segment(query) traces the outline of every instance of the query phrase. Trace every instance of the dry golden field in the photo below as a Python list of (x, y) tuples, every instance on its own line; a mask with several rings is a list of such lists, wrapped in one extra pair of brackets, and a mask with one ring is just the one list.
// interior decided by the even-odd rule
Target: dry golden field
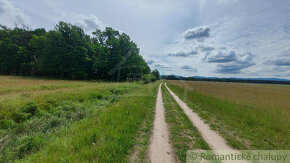
[(265, 108), (284, 109), (290, 111), (290, 85), (270, 84), (263, 84), (241, 83), (217, 82), (193, 81), (170, 81), (170, 83), (183, 87), (187, 90), (193, 90), (204, 94), (213, 96), (223, 100), (233, 101), (239, 104), (245, 104), (255, 106), (259, 108), (263, 107)]

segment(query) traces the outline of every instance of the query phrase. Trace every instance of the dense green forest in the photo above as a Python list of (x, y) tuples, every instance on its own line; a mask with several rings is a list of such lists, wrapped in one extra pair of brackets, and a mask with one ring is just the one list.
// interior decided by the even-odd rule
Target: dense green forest
[(108, 27), (103, 31), (97, 29), (91, 36), (85, 33), (83, 29), (77, 26), (64, 22), (59, 22), (53, 30), (47, 31), (42, 28), (33, 30), (24, 26), (20, 28), (16, 26), (12, 29), (4, 26), (0, 26), (0, 74), (5, 75), (41, 76), (48, 77), (53, 77), (69, 79), (96, 79), (116, 81), (123, 81), (127, 79), (141, 78), (142, 75), (150, 73), (150, 68), (140, 54), (137, 45), (131, 40), (129, 36), (110, 27)]

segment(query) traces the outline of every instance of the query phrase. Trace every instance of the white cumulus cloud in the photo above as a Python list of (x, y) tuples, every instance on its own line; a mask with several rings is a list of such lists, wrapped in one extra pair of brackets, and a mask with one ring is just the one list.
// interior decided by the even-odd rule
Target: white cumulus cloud
[(90, 15), (80, 14), (71, 14), (64, 16), (66, 20), (73, 24), (74, 24), (80, 27), (85, 31), (89, 33), (93, 32), (97, 29), (103, 30), (105, 27), (105, 26), (101, 20), (96, 16), (91, 14)]
[(29, 17), (20, 9), (14, 6), (11, 2), (12, 1), (6, 0), (0, 0), (0, 24), (7, 26), (12, 26), (15, 24), (25, 24), (29, 23)]
[(188, 30), (185, 32), (184, 33), (184, 38), (187, 40), (193, 40), (195, 39), (200, 40), (198, 39), (203, 39), (210, 36), (210, 27), (208, 26), (201, 26), (199, 27), (193, 28)]

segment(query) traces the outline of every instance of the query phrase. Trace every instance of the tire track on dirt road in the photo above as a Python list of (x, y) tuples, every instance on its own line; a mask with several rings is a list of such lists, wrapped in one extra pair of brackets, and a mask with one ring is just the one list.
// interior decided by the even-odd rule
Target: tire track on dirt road
[(169, 142), (169, 133), (167, 125), (165, 119), (165, 109), (163, 103), (161, 88), (162, 82), (159, 86), (159, 87), (156, 104), (156, 109), (154, 123), (153, 134), (150, 147), (150, 159), (152, 163), (172, 163), (176, 162), (175, 160), (174, 153), (172, 147)]
[(233, 148), (229, 147), (226, 143), (225, 139), (221, 137), (218, 133), (210, 129), (209, 125), (204, 122), (199, 116), (198, 114), (194, 112), (188, 107), (186, 103), (185, 103), (173, 92), (169, 89), (165, 83), (165, 86), (170, 93), (183, 110), (193, 124), (199, 131), (204, 139), (209, 145), (213, 150), (234, 150)]

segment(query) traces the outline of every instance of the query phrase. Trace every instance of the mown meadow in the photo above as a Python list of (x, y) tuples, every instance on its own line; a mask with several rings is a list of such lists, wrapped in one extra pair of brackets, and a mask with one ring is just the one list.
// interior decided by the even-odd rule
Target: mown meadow
[[(139, 134), (142, 129), (150, 134), (150, 126), (143, 125), (145, 121), (149, 122), (153, 120), (158, 83), (143, 84), (142, 82), (127, 82), (117, 83), (90, 81), (81, 81), (61, 80), (43, 79), (27, 77), (0, 76), (0, 162), (18, 161), (23, 162), (68, 162), (72, 161), (93, 162), (97, 162), (124, 161), (129, 160)], [(145, 144), (141, 145), (143, 153), (146, 151), (148, 140), (144, 139)]]
[(174, 92), (208, 123), (209, 123), (212, 129), (216, 130), (227, 140), (228, 144), (237, 149), (258, 149), (262, 150), (279, 149), (290, 149), (290, 112), (289, 114), (290, 105), (289, 101), (290, 97), (290, 85), (251, 84), (232, 83), (212, 82), (180, 81), (167, 81), (168, 87)]

